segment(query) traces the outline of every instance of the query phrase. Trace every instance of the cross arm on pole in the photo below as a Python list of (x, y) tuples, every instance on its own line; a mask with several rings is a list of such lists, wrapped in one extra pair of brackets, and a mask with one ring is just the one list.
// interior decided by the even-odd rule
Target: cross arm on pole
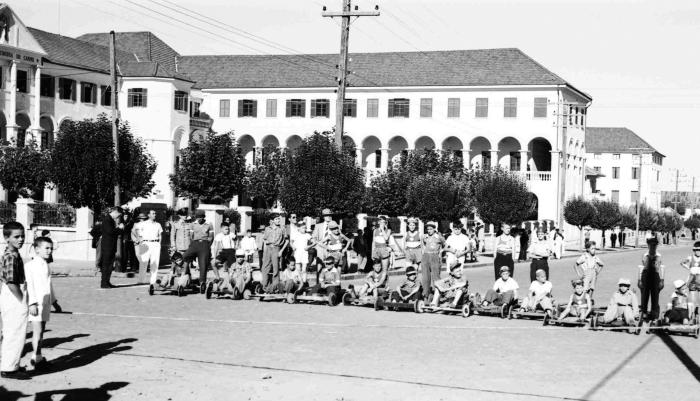
[(377, 11), (344, 11), (340, 12), (323, 12), (320, 14), (324, 17), (331, 17), (329, 18), (338, 17), (349, 17), (372, 16), (379, 16), (381, 12)]

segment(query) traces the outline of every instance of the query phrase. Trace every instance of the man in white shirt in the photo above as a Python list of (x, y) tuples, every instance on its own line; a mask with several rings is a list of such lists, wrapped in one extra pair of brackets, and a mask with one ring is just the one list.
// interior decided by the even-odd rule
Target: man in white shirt
[(447, 266), (451, 266), (456, 263), (465, 264), (465, 256), (469, 250), (470, 246), (470, 238), (462, 233), (462, 224), (459, 222), (454, 222), (452, 228), (452, 233), (445, 241), (447, 256)]
[(236, 258), (235, 252), (237, 236), (235, 232), (231, 232), (230, 224), (225, 222), (221, 224), (221, 230), (214, 238), (212, 245), (212, 254), (214, 259), (218, 259), (223, 262), (226, 269), (235, 262)]
[(131, 233), (134, 244), (137, 257), (139, 261), (139, 274), (138, 279), (139, 283), (146, 283), (146, 270), (150, 267), (151, 274), (150, 281), (150, 285), (156, 284), (158, 270), (160, 259), (162, 228), (161, 224), (156, 221), (156, 210), (150, 210), (147, 218), (144, 213), (140, 213), (138, 217), (140, 221), (134, 225)]
[(484, 298), (483, 305), (487, 306), (491, 304), (498, 306), (506, 304), (510, 304), (517, 300), (518, 294), (517, 294), (519, 287), (516, 281), (510, 277), (510, 270), (507, 265), (500, 268), (500, 278), (495, 281), (493, 288), (488, 290)]
[[(329, 225), (333, 220), (333, 216), (331, 210), (326, 208), (322, 212), (323, 221), (315, 225), (313, 233), (312, 238), (316, 244), (321, 244), (330, 230), (329, 229)], [(317, 246), (317, 256), (322, 260), (324, 260), (326, 255), (326, 250), (321, 246)]]

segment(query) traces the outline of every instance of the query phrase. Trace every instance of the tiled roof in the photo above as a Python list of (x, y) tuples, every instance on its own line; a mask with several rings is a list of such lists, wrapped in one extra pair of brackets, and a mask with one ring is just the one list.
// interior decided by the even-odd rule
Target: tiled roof
[[(102, 72), (109, 72), (109, 48), (93, 44), (80, 40), (55, 34), (32, 28), (28, 28), (30, 32), (47, 53), (46, 59), (51, 62), (59, 64), (85, 68)], [(117, 51), (117, 59), (119, 63), (128, 62), (137, 62), (136, 58), (132, 53)]]
[(151, 77), (170, 78), (174, 78), (187, 81), (191, 81), (192, 80), (183, 75), (172, 72), (172, 71), (156, 62), (150, 61), (143, 61), (141, 62), (137, 62), (123, 63), (119, 65), (120, 75), (127, 77)]
[[(179, 54), (172, 48), (155, 35), (150, 32), (117, 32), (115, 40), (117, 49), (123, 50), (135, 54), (139, 61), (152, 61), (157, 62), (172, 71), (175, 71), (175, 61)], [(109, 45), (109, 33), (90, 33), (76, 37), (80, 40), (108, 47)]]
[(641, 148), (647, 148), (663, 156), (660, 152), (639, 136), (628, 128), (622, 127), (586, 127), (586, 151), (589, 153), (635, 153)]
[[(415, 52), (369, 53), (351, 54), (350, 70), (355, 73), (347, 78), (350, 86), (383, 87), (416, 86), (491, 86), (514, 85), (566, 85), (566, 81), (545, 68), (518, 49), (501, 49)], [(236, 55), (184, 56), (179, 59), (179, 70), (196, 80), (199, 88), (274, 88), (305, 87), (331, 87), (336, 85), (338, 54), (317, 54), (312, 55)]]

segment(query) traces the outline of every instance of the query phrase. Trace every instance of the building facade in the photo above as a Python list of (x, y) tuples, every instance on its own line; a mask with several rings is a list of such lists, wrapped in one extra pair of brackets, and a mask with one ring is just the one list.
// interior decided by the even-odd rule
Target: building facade
[[(404, 151), (427, 148), (449, 150), (462, 159), (466, 168), (485, 168), (497, 165), (520, 174), (539, 201), (539, 218), (558, 220), (564, 200), (583, 193), (586, 158), (586, 112), (592, 98), (515, 48), (481, 50), (352, 54), (344, 112), (346, 116), (344, 140), (356, 146), (356, 160), (371, 176), (382, 171)], [(116, 34), (119, 86), (118, 99), (121, 119), (129, 122), (133, 132), (144, 140), (158, 164), (154, 193), (146, 200), (176, 206), (183, 204), (170, 189), (168, 175), (174, 171), (180, 151), (200, 129), (222, 133), (232, 131), (243, 149), (247, 163), (253, 164), (267, 145), (293, 150), (307, 134), (334, 129), (337, 55), (249, 56), (183, 56), (150, 32), (129, 32)], [(25, 27), (6, 5), (1, 5), (0, 15), (6, 22), (0, 47), (3, 89), (0, 128), (6, 137), (23, 143), (30, 135), (48, 147), (63, 120), (90, 118), (110, 111), (109, 33), (86, 34), (74, 39)], [(45, 198), (56, 201), (58, 193), (47, 191)]]
[(587, 157), (587, 166), (594, 170), (591, 174), (598, 174), (596, 181), (594, 195), (600, 199), (610, 200), (619, 204), (624, 207), (631, 206), (639, 202), (647, 205), (654, 209), (658, 209), (662, 206), (661, 201), (663, 159), (666, 157), (632, 131), (626, 128), (596, 127), (588, 127), (586, 133)]

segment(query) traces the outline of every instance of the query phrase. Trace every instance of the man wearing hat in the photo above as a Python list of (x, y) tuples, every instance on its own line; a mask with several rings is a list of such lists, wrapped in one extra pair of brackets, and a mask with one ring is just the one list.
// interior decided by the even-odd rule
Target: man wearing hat
[(643, 257), (638, 276), (638, 286), (641, 291), (641, 308), (646, 319), (658, 319), (660, 313), (659, 298), (659, 294), (664, 285), (664, 267), (662, 264), (661, 255), (656, 252), (659, 240), (655, 236), (647, 239), (648, 251)]
[[(332, 218), (332, 212), (329, 208), (322, 209), (322, 215), (323, 221), (315, 225), (314, 230), (312, 234), (313, 239), (316, 244), (320, 244), (325, 238), (329, 230), (329, 223), (334, 222)], [(326, 255), (325, 249), (320, 246), (316, 246), (318, 257), (322, 260), (324, 260)]]
[(141, 213), (138, 216), (139, 223), (135, 224), (131, 234), (139, 264), (138, 283), (146, 283), (146, 272), (150, 267), (151, 276), (149, 281), (150, 285), (156, 284), (158, 270), (160, 259), (161, 243), (161, 239), (163, 231), (161, 224), (156, 221), (156, 210), (149, 210), (148, 215)]
[[(623, 317), (628, 326), (635, 326), (635, 319), (639, 314), (639, 310), (638, 301), (636, 295), (630, 290), (631, 284), (630, 280), (625, 278), (620, 278), (618, 282), (618, 290), (613, 295), (603, 317), (603, 323), (611, 323), (619, 317)], [(632, 327), (629, 331), (633, 331)]]
[(210, 246), (213, 238), (213, 227), (205, 219), (205, 212), (202, 210), (197, 210), (195, 214), (196, 220), (191, 226), (192, 232), (192, 241), (189, 247), (183, 256), (185, 261), (192, 261), (196, 256), (198, 263), (199, 269), (200, 291), (203, 294), (206, 286), (207, 269), (209, 265), (211, 256)]
[(442, 261), (440, 256), (445, 245), (445, 241), (441, 234), (437, 230), (437, 222), (431, 221), (425, 224), (427, 233), (422, 240), (423, 246), (423, 250), (421, 263), (422, 275), (421, 281), (423, 294), (423, 299), (429, 299), (432, 294), (431, 289), (433, 284), (439, 280)]

